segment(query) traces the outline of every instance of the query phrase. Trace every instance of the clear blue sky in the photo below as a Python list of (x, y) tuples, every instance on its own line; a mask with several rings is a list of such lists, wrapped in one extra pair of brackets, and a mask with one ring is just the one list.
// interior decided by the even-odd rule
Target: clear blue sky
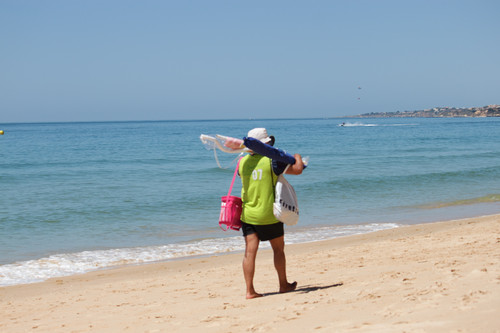
[(0, 122), (140, 120), (308, 117), (335, 117), (370, 112), (414, 110), (440, 106), (469, 107), (500, 103), (500, 1), (383, 0), (307, 1), (235, 1), (203, 0), (195, 1), (59, 0), (0, 0)]

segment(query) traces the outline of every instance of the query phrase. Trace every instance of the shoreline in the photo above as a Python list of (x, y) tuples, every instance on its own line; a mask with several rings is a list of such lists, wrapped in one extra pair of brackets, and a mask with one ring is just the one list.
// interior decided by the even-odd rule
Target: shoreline
[[(115, 248), (99, 250), (88, 250), (77, 252), (57, 253), (39, 258), (16, 261), (12, 263), (0, 265), (0, 287), (42, 282), (49, 279), (84, 274), (88, 272), (131, 266), (168, 262), (174, 260), (183, 260), (235, 253), (240, 253), (244, 251), (244, 242), (240, 231), (227, 233), (222, 237), (206, 238), (194, 241), (190, 241), (160, 245), (145, 246), (125, 248)], [(370, 223), (358, 225), (338, 225), (296, 229), (287, 231), (286, 244), (298, 244), (314, 241), (333, 239), (346, 235), (353, 235), (393, 228), (401, 225), (393, 223)], [(270, 245), (266, 242), (261, 244), (261, 248), (266, 248)]]
[[(169, 243), (162, 245), (144, 245), (146, 246), (87, 250), (76, 252), (55, 253), (37, 258), (20, 260), (0, 265), (0, 288), (4, 287), (42, 282), (52, 278), (58, 278), (84, 274), (90, 272), (132, 266), (208, 257), (243, 252), (244, 248), (240, 232), (232, 232), (221, 237), (206, 238), (191, 242)], [(399, 223), (395, 220), (390, 221), (371, 221), (359, 224), (320, 225), (316, 226), (300, 226), (286, 231), (285, 241), (287, 245), (291, 245), (336, 239), (340, 237), (370, 233), (383, 230), (419, 224), (427, 224), (442, 221), (471, 218), (499, 214), (496, 202), (478, 202), (471, 205), (461, 205), (462, 210), (455, 212), (439, 212), (428, 210), (427, 214), (420, 212), (420, 218), (412, 217), (403, 223)], [(260, 248), (268, 248), (270, 244), (263, 242)], [(446, 209), (451, 207), (446, 206), (438, 209)], [(483, 199), (490, 196), (486, 196), (477, 199)]]
[(207, 332), (270, 331), (304, 332), (314, 330), (319, 332), (342, 331), (382, 331), (387, 332), (416, 331), (435, 332), (450, 331), (473, 332), (500, 332), (500, 319), (495, 314), (500, 305), (500, 235), (500, 214), (466, 219), (411, 225), (381, 231), (314, 242), (288, 245), (286, 249), (289, 280), (298, 280), (298, 290), (285, 294), (277, 294), (277, 279), (270, 249), (259, 250), (255, 280), (257, 290), (266, 296), (259, 299), (246, 300), (241, 265), (242, 253), (235, 253), (114, 268), (47, 280), (37, 283), (0, 287), (0, 330), (11, 332), (34, 330), (42, 332), (91, 331), (99, 332), (132, 330), (148, 332), (161, 331), (193, 332), (202, 329)]

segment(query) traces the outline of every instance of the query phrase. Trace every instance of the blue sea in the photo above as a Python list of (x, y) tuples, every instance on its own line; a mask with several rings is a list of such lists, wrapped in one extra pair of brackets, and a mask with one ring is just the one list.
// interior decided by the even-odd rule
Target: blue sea
[[(500, 118), (385, 118), (379, 119), (304, 119), (126, 122), (0, 124), (5, 133), (0, 139), (0, 285), (11, 285), (41, 281), (51, 278), (129, 264), (138, 264), (197, 256), (216, 255), (244, 250), (244, 241), (239, 232), (221, 230), (218, 225), (220, 197), (227, 193), (238, 155), (217, 151), (217, 157), (222, 167), (218, 167), (213, 150), (208, 150), (199, 139), (200, 134), (219, 134), (241, 138), (253, 127), (266, 127), (276, 138), (276, 147), (309, 157), (309, 167), (299, 176), (286, 176), (297, 192), (300, 206), (300, 220), (297, 226), (285, 228), (287, 244), (308, 242), (398, 227), (404, 225), (500, 213)], [(241, 187), (238, 181), (232, 193), (239, 195)]]

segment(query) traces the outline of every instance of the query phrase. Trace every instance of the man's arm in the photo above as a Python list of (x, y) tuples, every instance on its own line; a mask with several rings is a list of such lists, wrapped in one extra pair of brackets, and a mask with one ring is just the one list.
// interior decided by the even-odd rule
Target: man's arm
[(301, 174), (304, 168), (304, 166), (301, 155), (299, 154), (294, 154), (295, 160), (296, 158), (296, 163), (292, 165), (286, 170), (285, 174), (299, 175)]

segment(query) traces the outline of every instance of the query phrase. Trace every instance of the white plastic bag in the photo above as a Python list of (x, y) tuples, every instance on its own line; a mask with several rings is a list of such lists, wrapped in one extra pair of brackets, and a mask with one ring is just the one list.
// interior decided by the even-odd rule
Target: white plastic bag
[(295, 191), (291, 184), (286, 180), (282, 173), (278, 178), (275, 188), (275, 201), (273, 205), (273, 211), (276, 218), (280, 221), (287, 225), (293, 225), (297, 224), (299, 218), (299, 214), (298, 201)]

